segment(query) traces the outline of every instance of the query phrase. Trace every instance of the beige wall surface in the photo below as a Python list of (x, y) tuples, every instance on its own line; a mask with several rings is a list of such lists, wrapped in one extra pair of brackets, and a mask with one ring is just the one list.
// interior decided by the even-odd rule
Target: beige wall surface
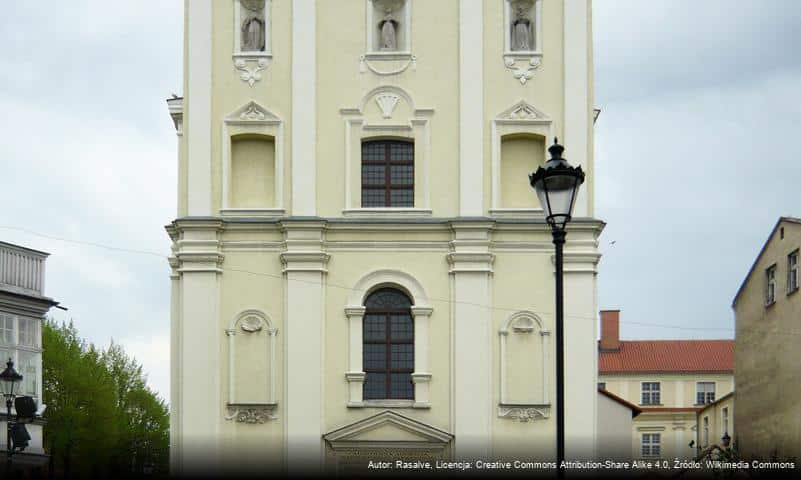
[(597, 458), (601, 459), (626, 460), (632, 460), (631, 449), (633, 421), (631, 409), (602, 394), (598, 394), (598, 445)]
[[(801, 332), (801, 294), (796, 291), (788, 293), (786, 287), (787, 255), (801, 247), (801, 223), (782, 221), (778, 226), (764, 248), (762, 255), (757, 259), (751, 274), (746, 280), (734, 306), (736, 326), (735, 356), (736, 404), (738, 413), (735, 427), (738, 445), (744, 455), (767, 458), (776, 453), (781, 457), (801, 457), (801, 408), (796, 400), (801, 394), (801, 369), (798, 365), (798, 339)], [(775, 303), (765, 307), (765, 270), (774, 263), (777, 267)], [(783, 227), (784, 239), (780, 238)]]
[[(592, 457), (596, 431), (595, 279), (599, 258), (597, 238), (604, 225), (592, 215), (592, 113), (590, 1), (538, 0), (537, 51), (515, 56), (505, 51), (505, 2), (492, 0), (406, 0), (410, 21), (408, 52), (379, 56), (368, 50), (368, 0), (268, 0), (269, 53), (243, 56), (236, 51), (238, 0), (194, 0), (185, 2), (184, 101), (173, 115), (179, 131), (179, 218), (167, 228), (172, 240), (172, 462), (176, 473), (191, 468), (202, 450), (205, 463), (242, 461), (242, 467), (301, 463), (300, 470), (321, 468), (322, 461), (297, 462), (321, 454), (337, 457), (363, 439), (390, 439), (441, 455), (554, 455), (553, 247), (550, 233), (525, 176), (543, 162), (552, 136), (560, 136), (569, 159), (589, 172), (566, 244), (566, 315), (586, 326), (567, 336), (567, 452), (575, 457)], [(416, 401), (399, 404), (362, 402), (359, 386), (361, 297), (353, 289), (381, 287), (366, 280), (387, 277), (386, 285), (414, 284), (423, 300), (413, 308), (416, 335), (422, 342), (415, 356)], [(414, 142), (414, 207), (406, 209), (361, 209), (361, 142), (378, 138), (406, 139)], [(230, 145), (237, 135), (270, 137), (274, 155), (259, 155), (254, 142)], [(254, 332), (241, 327), (250, 314), (262, 320), (263, 328)], [(507, 199), (516, 210), (495, 212), (494, 197)], [(388, 410), (404, 417), (390, 416), (378, 427), (369, 419)], [(501, 137), (512, 139), (527, 135), (540, 140), (501, 144)], [(578, 72), (567, 86), (564, 71)], [(507, 156), (507, 168), (494, 169)]]
[[(735, 408), (734, 401), (734, 396), (729, 396), (719, 400), (699, 411), (697, 415), (697, 420), (698, 444), (699, 448), (704, 448), (710, 445), (721, 445), (724, 434), (728, 434), (732, 441), (736, 438), (736, 433), (734, 429)], [(708, 432), (703, 431), (706, 425)]]

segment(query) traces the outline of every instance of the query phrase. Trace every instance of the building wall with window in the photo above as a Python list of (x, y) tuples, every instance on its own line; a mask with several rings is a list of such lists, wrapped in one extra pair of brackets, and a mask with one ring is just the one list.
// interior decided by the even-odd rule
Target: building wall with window
[[(41, 328), (42, 322), (49, 309), (58, 303), (44, 295), (46, 253), (16, 245), (0, 242), (0, 362), (4, 370), (7, 360), (13, 361), (15, 370), (23, 376), (23, 380), (16, 388), (16, 393), (21, 396), (31, 396), (36, 402), (38, 415), (42, 413), (46, 407), (42, 392), (42, 357)], [(25, 426), (32, 438), (24, 453), (39, 455), (44, 453), (42, 439), (42, 423), (40, 418)], [(3, 404), (0, 420), (0, 449), (6, 451), (6, 421), (5, 405)]]
[(608, 391), (638, 406), (643, 411), (634, 419), (631, 434), (631, 447), (634, 458), (690, 458), (696, 456), (698, 444), (696, 428), (697, 412), (717, 399), (730, 394), (734, 389), (734, 342), (730, 340), (619, 340), (619, 311), (601, 311), (601, 339), (599, 343), (599, 380)]
[(801, 387), (798, 381), (801, 369), (798, 364), (798, 340), (801, 333), (801, 296), (798, 292), (799, 269), (798, 254), (801, 244), (801, 219), (790, 217), (780, 217), (751, 267), (733, 301), (736, 326), (736, 361), (735, 376), (737, 387), (735, 398), (738, 414), (736, 418), (737, 444), (743, 455), (766, 458), (776, 455), (783, 457), (801, 457), (801, 411), (794, 399), (801, 395)]
[[(344, 0), (335, 2), (307, 0), (194, 0), (185, 3), (184, 96), (167, 100), (178, 135), (178, 217), (167, 229), (172, 240), (172, 462), (176, 473), (211, 464), (252, 468), (281, 465), (292, 470), (330, 468), (345, 471), (366, 457), (423, 455), (432, 458), (493, 458), (525, 452), (549, 459), (554, 455), (553, 249), (550, 230), (526, 177), (547, 159), (546, 149), (557, 135), (569, 161), (588, 172), (566, 240), (566, 315), (592, 323), (596, 309), (597, 238), (604, 224), (594, 217), (591, 2), (550, 0)], [(595, 328), (570, 329), (566, 341), (567, 452), (575, 458), (591, 456), (595, 448), (596, 392)], [(383, 311), (370, 304), (384, 295)]]
[(705, 406), (697, 412), (698, 449), (704, 449), (713, 445), (722, 446), (724, 434), (729, 436), (731, 442), (737, 437), (734, 428), (734, 391), (721, 397)]

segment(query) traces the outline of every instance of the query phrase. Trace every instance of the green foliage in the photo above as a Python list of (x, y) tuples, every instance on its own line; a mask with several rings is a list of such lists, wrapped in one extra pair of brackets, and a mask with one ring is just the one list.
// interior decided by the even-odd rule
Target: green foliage
[(108, 349), (100, 350), (81, 339), (72, 323), (62, 324), (49, 320), (44, 323), (42, 332), (43, 350), (43, 394), (47, 408), (45, 412), (44, 442), (47, 452), (52, 455), (55, 468), (64, 474), (78, 477), (119, 476), (142, 473), (149, 465), (155, 475), (166, 475), (168, 470), (169, 415), (167, 407), (146, 384), (141, 365), (127, 355), (121, 346), (112, 342)]

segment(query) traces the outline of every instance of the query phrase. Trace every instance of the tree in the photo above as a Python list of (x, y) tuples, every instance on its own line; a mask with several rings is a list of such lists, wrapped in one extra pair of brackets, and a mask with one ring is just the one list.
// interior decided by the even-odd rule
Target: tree
[(48, 319), (43, 326), (43, 395), (48, 408), (45, 412), (44, 442), (55, 466), (66, 475), (99, 477), (110, 474), (142, 473), (146, 464), (156, 473), (166, 474), (168, 469), (169, 414), (166, 406), (146, 384), (146, 379), (139, 364), (125, 353), (121, 346), (112, 342), (108, 349), (100, 350), (80, 338), (72, 322), (59, 324)]

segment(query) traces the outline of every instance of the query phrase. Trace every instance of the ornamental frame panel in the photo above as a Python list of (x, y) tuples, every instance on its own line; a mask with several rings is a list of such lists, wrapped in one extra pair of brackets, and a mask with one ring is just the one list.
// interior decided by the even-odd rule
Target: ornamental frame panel
[[(507, 319), (499, 330), (499, 399), (498, 416), (502, 418), (509, 418), (524, 422), (548, 418), (550, 414), (550, 401), (549, 397), (550, 387), (550, 332), (544, 328), (542, 320), (532, 311), (517, 311)], [(509, 398), (508, 391), (508, 364), (509, 364), (507, 343), (509, 335), (517, 334), (526, 335), (532, 334), (540, 336), (540, 357), (530, 364), (540, 363), (542, 382), (539, 401), (531, 402), (527, 399), (517, 399)]]
[[(235, 316), (229, 328), (225, 330), (228, 341), (228, 397), (226, 405), (228, 412), (225, 420), (234, 420), (240, 423), (264, 423), (269, 420), (278, 419), (273, 413), (278, 403), (276, 399), (276, 377), (277, 339), (278, 331), (265, 313), (256, 309), (247, 309)], [(266, 395), (268, 401), (258, 403), (238, 401), (236, 393), (236, 335), (243, 335), (260, 334), (263, 331), (268, 337), (268, 347), (266, 353), (269, 369), (266, 373), (269, 378)]]

